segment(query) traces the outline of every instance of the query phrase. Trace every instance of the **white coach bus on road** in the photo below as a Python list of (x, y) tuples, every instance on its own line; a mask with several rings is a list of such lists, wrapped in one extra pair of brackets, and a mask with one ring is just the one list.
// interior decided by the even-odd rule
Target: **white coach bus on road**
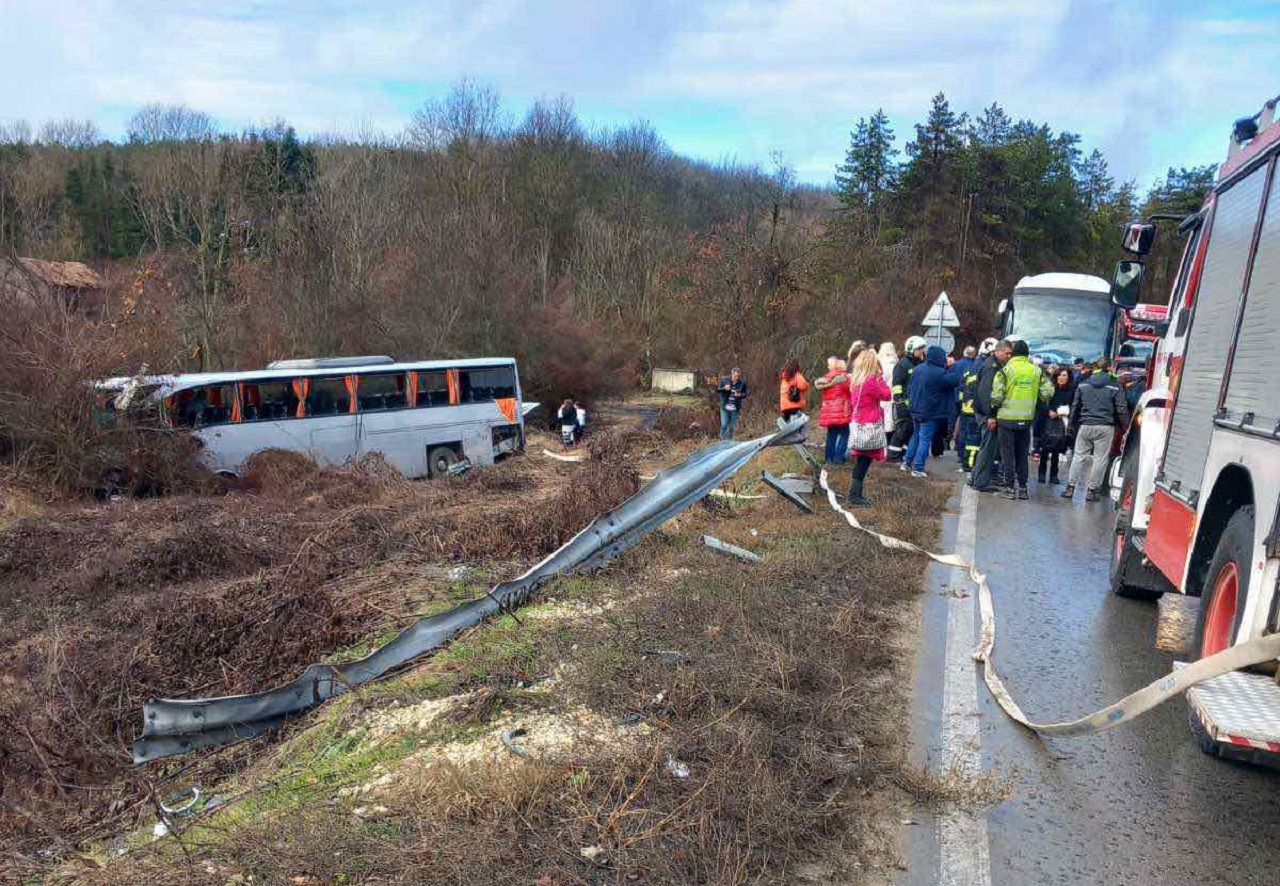
[(477, 466), (490, 465), (499, 456), (524, 449), (524, 415), (538, 404), (522, 405), (516, 362), (508, 357), (398, 363), (386, 356), (276, 361), (263, 370), (202, 373), (110, 379), (97, 385), (108, 393), (136, 386), (146, 401), (159, 404), (162, 419), (172, 427), (190, 429), (201, 445), (200, 463), (219, 474), (237, 475), (250, 455), (275, 447), (309, 455), (319, 464), (334, 466), (376, 451), (407, 477), (441, 476), (464, 457)]

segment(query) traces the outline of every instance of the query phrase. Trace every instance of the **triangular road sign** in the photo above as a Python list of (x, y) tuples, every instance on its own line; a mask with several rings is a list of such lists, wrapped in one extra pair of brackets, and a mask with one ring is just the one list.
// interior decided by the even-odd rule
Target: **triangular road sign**
[(934, 302), (921, 322), (921, 326), (932, 327), (957, 327), (961, 325), (957, 315), (952, 306), (944, 290)]

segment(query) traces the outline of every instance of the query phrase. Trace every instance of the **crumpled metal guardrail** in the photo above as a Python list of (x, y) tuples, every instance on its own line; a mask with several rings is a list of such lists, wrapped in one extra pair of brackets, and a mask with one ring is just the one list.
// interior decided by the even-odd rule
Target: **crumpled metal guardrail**
[(578, 570), (595, 570), (638, 542), (644, 535), (710, 493), (766, 447), (792, 443), (807, 421), (802, 415), (770, 435), (743, 442), (722, 441), (692, 453), (683, 463), (661, 471), (640, 491), (614, 509), (599, 516), (563, 546), (516, 579), (498, 584), (487, 596), (463, 603), (449, 611), (420, 619), (383, 646), (363, 658), (340, 664), (313, 664), (291, 682), (261, 693), (200, 699), (153, 699), (144, 706), (142, 736), (131, 747), (135, 764), (246, 739), (283, 723), (285, 719), (371, 680), (444, 645), (457, 634), (503, 609), (520, 605), (534, 588), (553, 576)]

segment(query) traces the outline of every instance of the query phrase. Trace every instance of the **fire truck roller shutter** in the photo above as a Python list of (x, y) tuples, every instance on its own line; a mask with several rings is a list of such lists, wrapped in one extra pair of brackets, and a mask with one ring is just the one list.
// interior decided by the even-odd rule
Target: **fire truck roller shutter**
[(1183, 372), (1173, 413), (1163, 470), (1165, 482), (1185, 499), (1200, 491), (1225, 363), (1231, 341), (1249, 253), (1268, 167), (1262, 166), (1218, 196), (1202, 278), (1196, 298)]
[(1254, 414), (1253, 427), (1270, 431), (1280, 422), (1280, 404), (1276, 395), (1280, 376), (1280, 189), (1274, 181), (1271, 188), (1247, 295), (1241, 331), (1236, 347), (1225, 403), (1229, 418), (1237, 420), (1249, 412)]

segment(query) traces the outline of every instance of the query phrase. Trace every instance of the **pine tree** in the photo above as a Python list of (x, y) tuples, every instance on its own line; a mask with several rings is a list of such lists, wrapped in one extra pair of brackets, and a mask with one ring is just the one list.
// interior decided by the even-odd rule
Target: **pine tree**
[(881, 108), (868, 119), (860, 119), (851, 135), (845, 162), (837, 168), (836, 179), (838, 197), (847, 209), (857, 211), (870, 211), (878, 207), (897, 184), (897, 150), (894, 145), (895, 137), (887, 116)]

